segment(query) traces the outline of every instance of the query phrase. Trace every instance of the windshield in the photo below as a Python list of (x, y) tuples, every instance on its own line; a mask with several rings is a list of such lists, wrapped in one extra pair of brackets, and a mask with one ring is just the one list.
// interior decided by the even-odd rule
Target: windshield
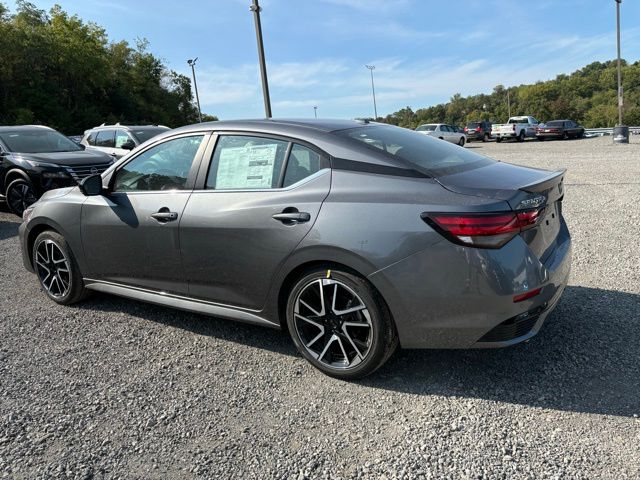
[(6, 146), (10, 152), (25, 153), (48, 153), (74, 151), (79, 151), (83, 149), (72, 141), (63, 135), (55, 131), (35, 129), (33, 130), (15, 130), (0, 133), (0, 138)]
[(148, 128), (131, 130), (131, 133), (138, 139), (141, 144), (148, 140), (155, 136), (165, 132), (169, 130), (169, 128), (157, 127), (153, 128)]
[(437, 125), (431, 124), (427, 125), (422, 125), (416, 128), (416, 131), (435, 131)]
[(417, 169), (434, 176), (444, 175), (464, 171), (494, 163), (494, 160), (488, 158), (447, 142), (425, 135), (420, 135), (413, 131), (399, 127), (385, 126), (370, 126), (338, 131), (334, 134), (360, 142), (368, 148), (383, 152)]

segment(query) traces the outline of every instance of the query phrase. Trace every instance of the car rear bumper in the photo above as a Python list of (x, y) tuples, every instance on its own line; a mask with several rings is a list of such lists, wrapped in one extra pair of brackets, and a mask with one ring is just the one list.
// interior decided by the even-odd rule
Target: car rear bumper
[[(369, 276), (370, 281), (380, 290), (394, 317), (402, 348), (489, 348), (510, 346), (528, 339), (535, 335), (557, 303), (567, 283), (571, 265), (571, 239), (563, 220), (554, 252), (542, 264), (519, 235), (498, 250), (478, 249), (455, 245), (445, 240)], [(513, 302), (513, 296), (541, 287), (540, 295), (518, 303)]]

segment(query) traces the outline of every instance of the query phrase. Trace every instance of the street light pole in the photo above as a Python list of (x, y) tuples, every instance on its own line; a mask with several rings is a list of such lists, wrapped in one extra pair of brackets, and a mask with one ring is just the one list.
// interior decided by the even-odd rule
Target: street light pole
[(370, 70), (371, 76), (372, 93), (373, 97), (374, 111), (374, 119), (376, 122), (378, 117), (377, 114), (377, 109), (375, 93), (373, 70), (375, 69), (375, 65), (365, 65), (366, 68)]
[(622, 0), (616, 0), (617, 34), (617, 72), (618, 94), (618, 114), (619, 118), (618, 125), (622, 125), (623, 91), (621, 75), (621, 61), (620, 20), (620, 5)]
[(314, 115), (315, 119), (319, 118), (317, 116), (317, 108), (318, 108), (317, 106), (313, 106), (314, 110)]
[(271, 106), (269, 92), (266, 66), (260, 17), (261, 8), (258, 3), (258, 0), (252, 0), (252, 4), (250, 8), (254, 15), (255, 26), (259, 60), (265, 110), (265, 114), (267, 118), (271, 118), (272, 116)]
[(190, 59), (186, 62), (191, 66), (194, 86), (198, 110), (199, 120), (200, 124), (202, 121), (202, 117), (198, 91), (196, 79), (195, 69), (195, 65), (198, 58), (197, 56), (195, 59)]
[(510, 90), (511, 89), (507, 88), (507, 93), (508, 111), (508, 116), (510, 119), (511, 115), (511, 111), (510, 94)]

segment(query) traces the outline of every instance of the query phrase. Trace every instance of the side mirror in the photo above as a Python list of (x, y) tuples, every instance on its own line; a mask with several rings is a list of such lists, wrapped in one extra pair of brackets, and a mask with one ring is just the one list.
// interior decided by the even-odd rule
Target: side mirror
[(132, 141), (134, 140), (128, 140), (120, 146), (121, 149), (128, 150), (133, 150), (135, 147), (135, 143)]
[(82, 193), (86, 196), (96, 196), (102, 194), (102, 179), (101, 175), (95, 174), (97, 175), (92, 175), (85, 178), (80, 182), (79, 187)]

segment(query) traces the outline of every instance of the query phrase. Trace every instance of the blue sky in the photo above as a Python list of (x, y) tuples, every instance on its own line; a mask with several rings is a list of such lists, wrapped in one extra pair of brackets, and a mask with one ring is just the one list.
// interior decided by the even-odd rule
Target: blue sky
[[(313, 117), (313, 105), (318, 105), (318, 116), (348, 118), (373, 115), (369, 72), (363, 65), (374, 64), (379, 114), (387, 114), (408, 105), (415, 109), (446, 101), (456, 92), (466, 95), (491, 91), (497, 83), (509, 86), (549, 79), (560, 73), (569, 73), (593, 61), (615, 58), (615, 0), (474, 0), (462, 1), (408, 0), (262, 0), (262, 20), (274, 117)], [(30, 0), (41, 8), (47, 9), (59, 2), (66, 11), (105, 26), (111, 40), (147, 38), (153, 52), (164, 59), (170, 68), (191, 75), (185, 60), (198, 56), (197, 75), (203, 111), (217, 115), (222, 119), (259, 117), (264, 115), (259, 76), (253, 19), (248, 7), (251, 0), (68, 0), (48, 1)], [(624, 0), (622, 7), (622, 56), (633, 62), (640, 58), (640, 1)]]

